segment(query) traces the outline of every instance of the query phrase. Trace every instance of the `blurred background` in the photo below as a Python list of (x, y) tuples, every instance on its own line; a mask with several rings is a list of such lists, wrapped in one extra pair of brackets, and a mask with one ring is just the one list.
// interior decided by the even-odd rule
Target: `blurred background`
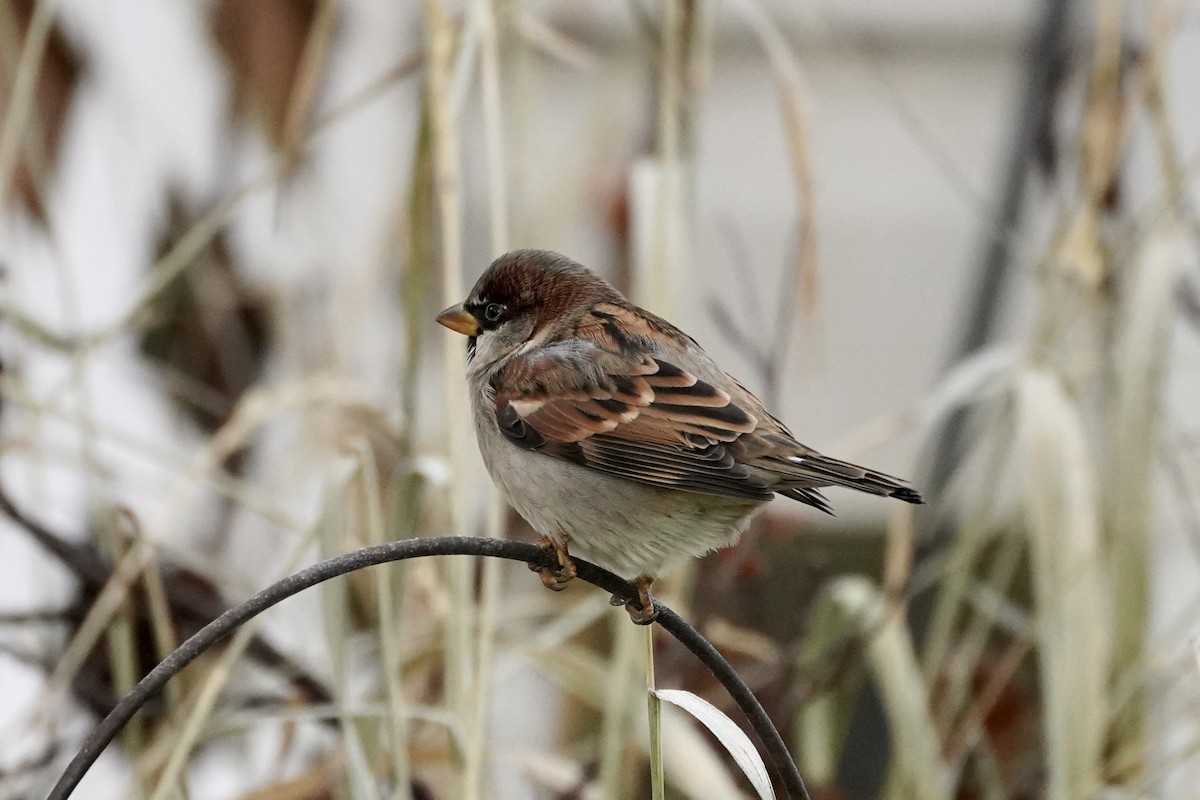
[[(431, 322), (501, 253), (521, 246), (559, 250), (603, 273), (633, 299), (685, 327), (810, 446), (911, 479), (930, 501), (920, 510), (831, 489), (835, 518), (780, 499), (739, 542), (661, 583), (660, 595), (717, 643), (765, 704), (817, 798), (1200, 798), (1200, 222), (1195, 207), (1200, 156), (1200, 7), (1188, 0), (1023, 0), (1006, 3), (743, 0), (210, 0), (0, 0), (0, 797), (42, 797), (90, 728), (164, 654), (231, 604), (315, 559), (383, 540), (447, 534), (534, 536), (494, 498), (469, 431), (459, 339)], [(189, 668), (106, 751), (75, 796), (91, 798), (649, 798), (644, 633), (586, 584), (549, 594), (522, 565), (441, 558), (369, 570), (291, 598)], [(665, 708), (662, 733), (668, 798), (755, 797), (723, 745), (688, 716)], [(654, 634), (657, 686), (690, 690), (743, 721), (714, 679), (661, 632)]]

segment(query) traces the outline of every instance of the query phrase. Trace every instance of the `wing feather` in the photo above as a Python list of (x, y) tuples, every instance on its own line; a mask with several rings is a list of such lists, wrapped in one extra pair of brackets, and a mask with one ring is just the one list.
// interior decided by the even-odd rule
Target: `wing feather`
[(773, 489), (734, 458), (725, 445), (756, 429), (757, 417), (733, 403), (729, 394), (676, 365), (641, 354), (615, 353), (582, 340), (567, 340), (520, 357), (501, 370), (493, 380), (497, 425), (512, 443), (625, 479), (662, 487), (751, 500), (769, 500)]

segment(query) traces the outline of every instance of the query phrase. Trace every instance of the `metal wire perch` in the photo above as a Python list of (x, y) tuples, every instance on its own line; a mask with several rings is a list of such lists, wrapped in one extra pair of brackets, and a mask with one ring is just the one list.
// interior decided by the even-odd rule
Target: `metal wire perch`
[[(173, 677), (205, 651), (231, 634), (241, 625), (286, 598), (325, 581), (370, 566), (418, 557), (463, 555), (509, 559), (542, 567), (553, 554), (535, 545), (495, 539), (471, 537), (421, 537), (372, 546), (324, 560), (275, 583), (233, 607), (188, 639), (153, 669), (112, 710), (91, 732), (48, 796), (48, 800), (67, 800), (102, 751), (135, 713)], [(765, 750), (776, 776), (792, 800), (811, 800), (796, 765), (780, 735), (755, 696), (725, 658), (696, 629), (655, 598), (656, 622), (694, 654), (717, 678), (746, 715)], [(576, 557), (577, 578), (619, 596), (632, 596), (636, 589), (625, 580), (602, 568)]]

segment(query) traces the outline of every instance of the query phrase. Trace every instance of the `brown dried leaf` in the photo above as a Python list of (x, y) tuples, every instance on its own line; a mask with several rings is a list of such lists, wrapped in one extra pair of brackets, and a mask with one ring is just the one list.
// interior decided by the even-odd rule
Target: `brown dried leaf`
[[(55, 24), (51, 29), (36, 67), (37, 72), (29, 118), (25, 122), (12, 171), (5, 186), (0, 186), (0, 197), (15, 201), (40, 218), (43, 214), (38, 189), (39, 178), (54, 166), (68, 110), (82, 71), (80, 58), (63, 35), (59, 27)], [(7, 126), (21, 57), (27, 42), (34, 11), (34, 0), (11, 0), (0, 5), (0, 13), (8, 17), (0, 20), (0, 118)]]
[(290, 141), (298, 112), (292, 107), (298, 104), (304, 112), (312, 99), (313, 82), (306, 79), (305, 66), (311, 36), (315, 33), (321, 3), (316, 0), (216, 0), (211, 11), (211, 27), (216, 44), (230, 69), (237, 111), (253, 115), (275, 147), (284, 148)]
[[(211, 432), (224, 423), (237, 400), (258, 380), (268, 343), (268, 311), (262, 298), (255, 296), (242, 284), (222, 238), (218, 236), (202, 253), (195, 268), (177, 277), (161, 296), (142, 335), (141, 350), (163, 372), (167, 388), (175, 401), (205, 430)], [(160, 244), (160, 252), (167, 252), (190, 227), (192, 217), (177, 199), (169, 203), (167, 229)]]

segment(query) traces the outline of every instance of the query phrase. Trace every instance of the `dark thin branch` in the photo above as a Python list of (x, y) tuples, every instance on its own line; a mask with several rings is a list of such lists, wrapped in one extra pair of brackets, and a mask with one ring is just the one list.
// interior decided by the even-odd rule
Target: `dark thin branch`
[[(373, 546), (322, 561), (269, 586), (242, 603), (231, 608), (186, 641), (143, 678), (92, 731), (49, 795), (47, 800), (67, 800), (95, 760), (132, 716), (175, 675), (209, 648), (234, 633), (239, 626), (283, 600), (327, 580), (370, 566), (416, 557), (462, 555), (500, 558), (548, 567), (550, 553), (535, 545), (517, 542), (471, 537), (431, 537), (410, 539)], [(716, 648), (673, 611), (655, 599), (656, 621), (699, 659), (712, 672), (742, 709), (767, 752), (768, 760), (791, 798), (811, 800), (798, 770), (779, 733), (752, 692)], [(633, 586), (610, 571), (576, 558), (577, 578), (622, 597), (635, 596)]]
[(57, 559), (81, 582), (91, 586), (102, 587), (110, 576), (111, 570), (103, 561), (97, 551), (85, 545), (72, 543), (51, 531), (33, 518), (28, 516), (15, 505), (4, 490), (0, 486), (0, 513), (25, 530), (40, 546)]
[[(69, 624), (79, 624), (87, 607), (104, 588), (112, 577), (112, 567), (92, 543), (72, 543), (64, 536), (54, 532), (18, 508), (0, 485), (0, 516), (6, 516), (24, 530), (41, 546), (71, 572), (81, 585), (79, 598), (65, 612), (63, 620)], [(159, 568), (168, 576), (165, 586), (170, 617), (182, 635), (196, 631), (216, 618), (225, 611), (226, 605), (209, 582), (187, 570), (164, 562)], [(332, 696), (321, 682), (294, 663), (261, 635), (255, 635), (247, 646), (247, 654), (257, 663), (282, 675), (306, 696), (317, 702), (329, 702)], [(109, 710), (112, 701), (103, 702), (103, 694), (84, 699), (101, 715)]]

